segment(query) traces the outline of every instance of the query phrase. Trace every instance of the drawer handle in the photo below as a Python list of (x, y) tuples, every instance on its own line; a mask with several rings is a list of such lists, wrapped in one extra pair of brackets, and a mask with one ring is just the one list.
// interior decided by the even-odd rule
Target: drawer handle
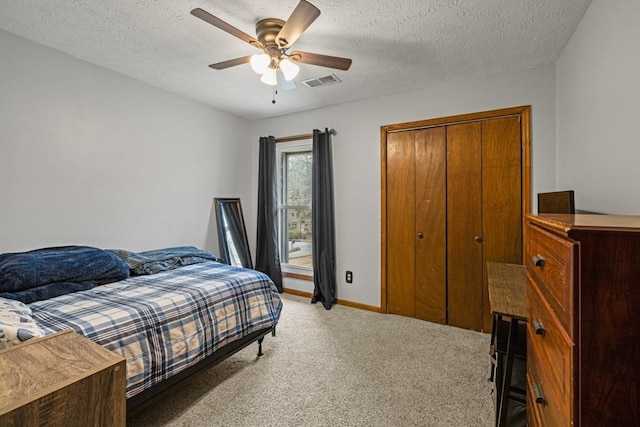
[(538, 404), (542, 405), (546, 403), (546, 401), (542, 392), (541, 385), (538, 383), (533, 383), (533, 389), (535, 397), (535, 402)]
[(538, 267), (543, 267), (545, 264), (545, 260), (540, 254), (533, 256), (532, 259), (533, 264)]
[(545, 335), (545, 331), (544, 327), (542, 323), (539, 319), (533, 319), (531, 323), (533, 329), (536, 335), (540, 335), (543, 336)]

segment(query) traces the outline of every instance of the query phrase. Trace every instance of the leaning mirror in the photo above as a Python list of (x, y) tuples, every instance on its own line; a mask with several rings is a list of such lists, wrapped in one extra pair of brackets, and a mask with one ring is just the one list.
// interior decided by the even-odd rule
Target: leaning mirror
[(253, 268), (249, 246), (240, 199), (238, 198), (214, 198), (215, 204), (220, 255), (224, 262), (230, 265), (235, 266), (249, 268)]

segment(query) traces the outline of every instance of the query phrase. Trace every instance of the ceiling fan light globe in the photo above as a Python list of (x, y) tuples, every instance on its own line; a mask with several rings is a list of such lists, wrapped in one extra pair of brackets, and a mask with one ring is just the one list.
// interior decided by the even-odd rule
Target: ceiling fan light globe
[(282, 71), (286, 81), (290, 81), (294, 79), (298, 75), (299, 71), (299, 66), (295, 64), (289, 60), (285, 58), (279, 62), (279, 67)]
[(266, 72), (264, 72), (264, 73), (260, 79), (260, 81), (266, 84), (271, 86), (275, 86), (277, 84), (276, 69), (272, 68), (268, 68)]
[(271, 58), (265, 53), (261, 54), (257, 54), (252, 56), (250, 60), (250, 64), (252, 68), (256, 73), (260, 74), (264, 74), (267, 70), (271, 62)]

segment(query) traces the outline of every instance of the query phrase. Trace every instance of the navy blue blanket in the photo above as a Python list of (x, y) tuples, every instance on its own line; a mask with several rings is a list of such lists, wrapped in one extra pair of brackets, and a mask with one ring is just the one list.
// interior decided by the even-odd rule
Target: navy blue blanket
[(123, 261), (114, 254), (101, 249), (83, 246), (63, 246), (65, 247), (46, 248), (20, 253), (10, 253), (0, 254), (0, 296), (19, 300), (26, 303), (49, 298), (80, 290), (89, 289), (96, 286), (125, 279), (129, 276), (129, 268)]
[(133, 276), (154, 274), (160, 272), (169, 270), (188, 265), (210, 261), (221, 261), (216, 256), (211, 253), (192, 246), (181, 246), (147, 251), (137, 253), (119, 249), (108, 250), (119, 257), (128, 265)]

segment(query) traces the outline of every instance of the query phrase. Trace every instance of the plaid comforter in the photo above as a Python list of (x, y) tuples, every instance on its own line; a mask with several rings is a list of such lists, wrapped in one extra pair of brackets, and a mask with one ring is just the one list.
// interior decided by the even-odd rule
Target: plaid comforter
[(67, 329), (72, 329), (108, 349), (122, 355), (127, 362), (127, 398), (132, 396), (195, 364), (221, 347), (255, 331), (277, 325), (282, 303), (274, 285), (267, 276), (256, 271), (233, 267), (215, 262), (204, 262), (152, 275), (135, 277), (83, 291), (29, 304), (36, 322), (48, 334)]

